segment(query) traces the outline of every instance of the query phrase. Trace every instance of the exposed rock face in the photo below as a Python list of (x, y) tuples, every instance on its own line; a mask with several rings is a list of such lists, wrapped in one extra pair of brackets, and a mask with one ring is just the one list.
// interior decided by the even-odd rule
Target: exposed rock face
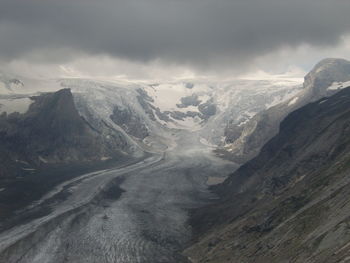
[[(34, 169), (42, 165), (94, 161), (106, 157), (112, 157), (119, 153), (126, 145), (121, 136), (109, 139), (108, 143), (104, 137), (90, 126), (77, 112), (70, 89), (63, 89), (54, 93), (46, 93), (39, 96), (32, 97), (33, 102), (26, 113), (22, 114), (16, 113), (8, 114), (2, 114), (0, 118), (0, 141), (1, 147), (0, 152), (1, 164), (5, 171), (4, 174), (15, 174), (17, 169)], [(16, 169), (11, 169), (11, 167), (16, 167)]]
[(140, 139), (142, 139), (146, 138), (149, 134), (146, 126), (142, 121), (139, 116), (135, 113), (129, 108), (121, 109), (120, 107), (116, 106), (115, 107), (111, 116), (111, 120), (118, 125), (123, 128), (126, 133)]
[(328, 89), (334, 82), (346, 82), (350, 80), (350, 62), (342, 59), (325, 59), (318, 63), (310, 73), (305, 76), (304, 88), (299, 94), (285, 102), (279, 104), (266, 110), (260, 112), (245, 124), (239, 126), (234, 123), (230, 123), (225, 127), (226, 144), (229, 144), (226, 148), (229, 152), (228, 156), (235, 161), (242, 164), (256, 156), (264, 144), (275, 135), (278, 133), (279, 125), (282, 120), (291, 112), (309, 103), (331, 95), (336, 93), (337, 89)]
[(198, 106), (201, 102), (201, 100), (199, 100), (198, 95), (194, 94), (190, 95), (192, 96), (189, 96), (181, 98), (181, 104), (177, 104), (177, 107), (180, 108), (185, 108), (189, 106)]
[(349, 222), (350, 205), (348, 201), (350, 196), (350, 137), (350, 87), (332, 96), (307, 105), (291, 113), (281, 124), (279, 133), (263, 147), (259, 155), (241, 167), (224, 182), (213, 189), (222, 198), (218, 202), (196, 211), (191, 219), (197, 234), (196, 243), (185, 252), (193, 262), (325, 262), (346, 262), (350, 255), (349, 245), (350, 239)]
[(154, 107), (151, 103), (154, 101), (147, 93), (147, 92), (142, 89), (138, 89), (137, 91), (139, 94), (137, 97), (139, 103), (145, 112), (152, 121), (156, 121), (156, 119), (155, 114), (161, 120), (166, 121), (170, 121), (169, 117), (161, 112), (159, 108)]
[(199, 105), (198, 107), (199, 111), (203, 114), (205, 119), (207, 119), (212, 116), (216, 114), (216, 106), (213, 102), (213, 100), (210, 100), (205, 103)]
[(305, 76), (305, 81), (304, 86), (310, 89), (314, 98), (318, 98), (330, 95), (335, 92), (326, 89), (329, 87), (335, 82), (346, 82), (350, 80), (350, 62), (343, 59), (339, 59), (329, 58), (323, 60), (317, 64), (311, 72)]
[(186, 88), (191, 89), (195, 86), (194, 85), (193, 83), (186, 83), (185, 86)]

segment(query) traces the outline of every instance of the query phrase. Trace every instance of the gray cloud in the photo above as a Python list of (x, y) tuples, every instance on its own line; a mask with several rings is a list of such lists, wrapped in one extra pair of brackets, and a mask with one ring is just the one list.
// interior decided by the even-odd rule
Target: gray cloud
[(40, 54), (39, 59), (68, 61), (74, 56), (79, 56), (80, 52), (91, 54), (104, 54), (130, 60), (147, 61), (158, 59), (175, 63), (193, 65), (197, 67), (208, 67), (219, 64), (231, 64), (237, 67), (247, 65), (255, 58), (285, 46), (293, 47), (305, 43), (317, 46), (335, 45), (350, 28), (350, 1), (344, 0), (203, 0), (83, 0), (0, 0), (0, 58), (9, 60), (26, 57), (30, 57), (33, 53)]

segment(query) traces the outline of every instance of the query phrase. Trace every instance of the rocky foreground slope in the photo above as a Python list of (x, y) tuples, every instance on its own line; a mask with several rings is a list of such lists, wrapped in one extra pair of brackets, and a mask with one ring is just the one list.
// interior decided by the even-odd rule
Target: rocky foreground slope
[(350, 153), (350, 86), (328, 98), (322, 99), (307, 105), (293, 112), (281, 123), (279, 133), (263, 147), (259, 155), (241, 167), (222, 184), (212, 188), (221, 198), (216, 203), (195, 211), (191, 221), (196, 233), (195, 243), (184, 252), (194, 262), (279, 262), (347, 262), (350, 257)]

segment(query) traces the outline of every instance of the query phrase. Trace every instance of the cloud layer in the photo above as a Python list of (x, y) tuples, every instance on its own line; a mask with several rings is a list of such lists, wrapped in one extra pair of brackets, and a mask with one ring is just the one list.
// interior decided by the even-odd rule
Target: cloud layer
[(337, 45), (341, 37), (350, 30), (350, 1), (345, 0), (192, 0), (39, 0), (0, 0), (0, 59), (5, 60), (23, 59), (38, 60), (49, 62), (56, 61), (66, 62), (85, 55), (105, 55), (125, 60), (146, 62), (159, 60), (174, 64), (189, 65), (198, 68), (209, 68), (221, 65), (227, 65), (238, 68), (251, 64), (256, 58), (286, 47), (291, 48), (306, 44), (317, 47)]

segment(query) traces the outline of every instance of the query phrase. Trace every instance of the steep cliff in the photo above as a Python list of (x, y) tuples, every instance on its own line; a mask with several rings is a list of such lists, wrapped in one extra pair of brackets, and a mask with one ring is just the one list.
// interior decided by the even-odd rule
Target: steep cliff
[(122, 136), (115, 136), (115, 138), (109, 138), (108, 141), (89, 125), (78, 113), (75, 107), (73, 97), (69, 89), (63, 89), (53, 93), (44, 93), (38, 96), (31, 97), (32, 103), (29, 107), (28, 111), (22, 114), (16, 112), (9, 114), (3, 113), (0, 117), (0, 141), (1, 145), (0, 154), (1, 162), (0, 177), (9, 176), (18, 176), (20, 172), (27, 171), (34, 171), (41, 167), (50, 165), (80, 163), (94, 161), (100, 161), (104, 159), (117, 157), (126, 146), (126, 144)]

